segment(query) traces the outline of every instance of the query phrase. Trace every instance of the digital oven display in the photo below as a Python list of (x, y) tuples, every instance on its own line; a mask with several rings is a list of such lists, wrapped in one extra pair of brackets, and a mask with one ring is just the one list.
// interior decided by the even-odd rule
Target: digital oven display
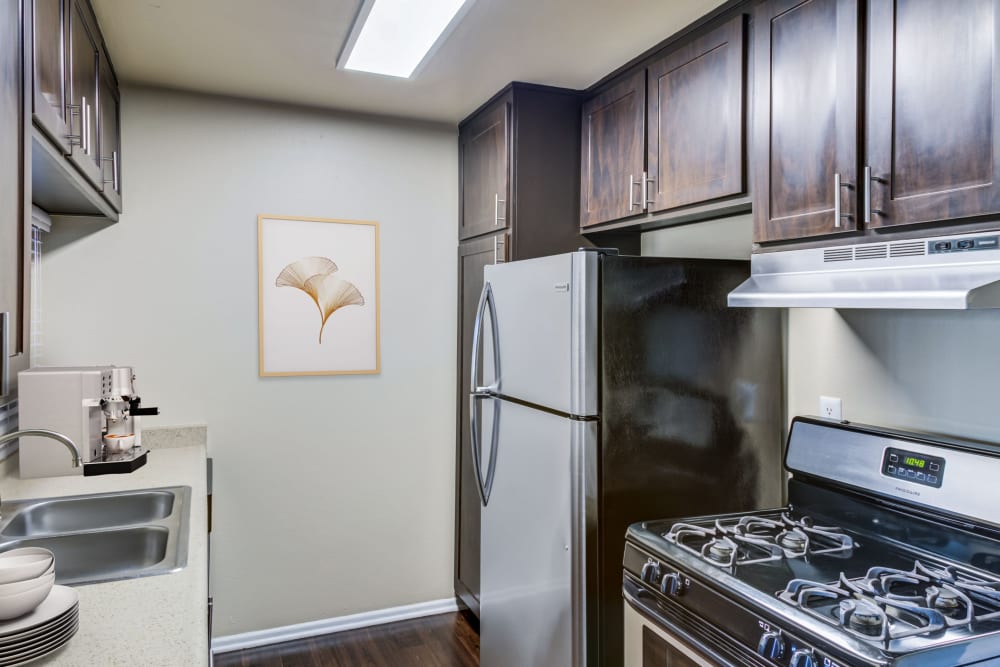
[(929, 456), (894, 448), (886, 448), (882, 464), (882, 474), (894, 478), (937, 488), (941, 488), (945, 466), (945, 458)]

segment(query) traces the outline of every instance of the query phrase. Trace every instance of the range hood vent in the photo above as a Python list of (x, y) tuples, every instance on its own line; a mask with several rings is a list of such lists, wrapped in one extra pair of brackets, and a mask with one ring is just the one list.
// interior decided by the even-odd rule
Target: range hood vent
[(779, 251), (755, 254), (751, 259), (751, 277), (729, 295), (729, 305), (735, 307), (807, 307), (905, 309), (969, 309), (1000, 308), (1000, 232), (988, 232), (983, 234), (932, 237), (916, 240), (862, 244), (825, 248)]

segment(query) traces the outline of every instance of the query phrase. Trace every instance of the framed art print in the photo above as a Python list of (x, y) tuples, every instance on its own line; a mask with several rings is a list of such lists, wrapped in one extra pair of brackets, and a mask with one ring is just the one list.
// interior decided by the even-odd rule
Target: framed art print
[(379, 228), (376, 222), (331, 219), (258, 215), (259, 371), (261, 376), (376, 374), (380, 372), (379, 261)]

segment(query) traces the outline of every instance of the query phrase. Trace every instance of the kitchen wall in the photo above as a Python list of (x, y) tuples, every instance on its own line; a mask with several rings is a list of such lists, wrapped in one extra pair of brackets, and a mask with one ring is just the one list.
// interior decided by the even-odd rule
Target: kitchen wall
[[(213, 560), (216, 636), (450, 597), (453, 592), (453, 538), (457, 155), (455, 128), (131, 87), (123, 94), (125, 213), (116, 226), (60, 220), (45, 240), (43, 266), (43, 358), (46, 365), (109, 363), (134, 365), (144, 403), (161, 407), (161, 417), (146, 419), (148, 425), (208, 423), (210, 455), (215, 458)], [(259, 378), (257, 363), (257, 220), (258, 213), (374, 220), (381, 222), (382, 373), (376, 376)]]
[[(856, 422), (941, 433), (1000, 443), (1000, 412), (997, 407), (1000, 354), (997, 350), (997, 333), (1000, 329), (1000, 311), (885, 311), (814, 309), (789, 309), (786, 321), (786, 415), (817, 414), (819, 395), (840, 396), (844, 402), (844, 418)], [(643, 234), (643, 255), (749, 258), (752, 218), (748, 215)]]

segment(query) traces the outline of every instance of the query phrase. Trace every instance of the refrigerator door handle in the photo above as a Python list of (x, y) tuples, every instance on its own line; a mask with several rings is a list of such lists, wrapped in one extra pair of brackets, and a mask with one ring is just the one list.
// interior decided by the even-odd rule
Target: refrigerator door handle
[(477, 416), (478, 401), (489, 398), (489, 395), (473, 393), (470, 397), (469, 407), (470, 421), (470, 445), (472, 452), (472, 456), (474, 472), (476, 477), (477, 487), (483, 506), (487, 503), (484, 481), (482, 475), (479, 435), (479, 426)]
[[(494, 299), (490, 283), (486, 282), (480, 297), (474, 324), (472, 344), (471, 375), (470, 390), (473, 395), (488, 395), (498, 393), (500, 381), (500, 366), (499, 333)], [(488, 307), (489, 311), (492, 339), (492, 351), (495, 379), (491, 385), (479, 386), (479, 356), (480, 340), (482, 336), (483, 318)]]
[[(490, 448), (491, 454), (485, 480), (483, 476), (481, 448), (477, 407), (478, 401), (491, 398), (499, 391), (500, 373), (499, 333), (493, 294), (490, 283), (486, 282), (480, 297), (473, 329), (470, 389), (470, 440), (478, 488), (483, 506), (487, 505), (492, 488), (496, 467), (496, 450), (498, 441), (500, 405), (498, 400), (493, 400), (493, 417)], [(479, 386), (479, 361), (480, 341), (483, 329), (483, 319), (488, 308), (490, 318), (494, 374), (496, 379), (491, 385)]]
[(484, 507), (487, 505), (492, 491), (496, 470), (498, 455), (500, 416), (501, 403), (499, 399), (493, 399), (493, 416), (491, 433), (490, 458), (486, 476), (483, 486), (482, 497)]
[[(500, 401), (488, 394), (480, 393), (472, 393), (470, 397), (470, 439), (473, 461), (473, 465), (477, 481), (477, 486), (483, 507), (487, 506), (493, 486), (496, 468), (500, 412)], [(488, 398), (493, 404), (493, 414), (490, 449), (491, 454), (485, 480), (482, 472), (481, 447), (479, 429), (479, 421), (477, 417), (477, 402)]]

